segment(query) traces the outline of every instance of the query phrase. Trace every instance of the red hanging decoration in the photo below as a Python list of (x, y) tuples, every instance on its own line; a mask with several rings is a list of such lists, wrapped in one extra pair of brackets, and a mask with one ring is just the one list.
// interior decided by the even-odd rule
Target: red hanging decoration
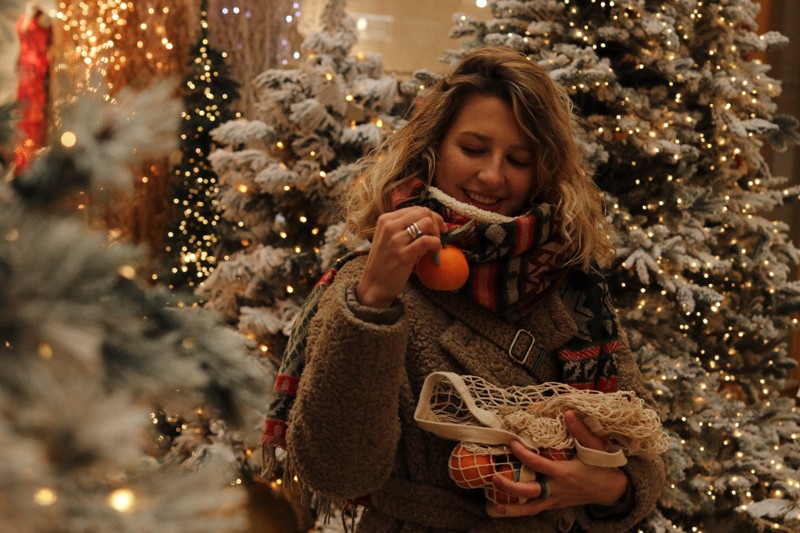
[(52, 40), (52, 31), (50, 18), (33, 2), (29, 4), (25, 12), (19, 18), (16, 28), (20, 44), (20, 53), (18, 63), (18, 77), (17, 102), (20, 108), (20, 118), (18, 126), (20, 136), (15, 147), (15, 165), (14, 174), (18, 175), (25, 171), (33, 154), (45, 144), (47, 125), (46, 121), (48, 101), (48, 79), (50, 63), (48, 53)]

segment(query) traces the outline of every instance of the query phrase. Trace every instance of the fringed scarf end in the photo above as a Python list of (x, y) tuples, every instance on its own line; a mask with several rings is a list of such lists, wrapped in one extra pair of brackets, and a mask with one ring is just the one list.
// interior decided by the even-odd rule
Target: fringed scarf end
[(260, 477), (266, 481), (270, 481), (274, 473), (277, 462), (276, 451), (275, 447), (267, 444), (262, 444), (261, 449), (261, 457), (262, 461)]

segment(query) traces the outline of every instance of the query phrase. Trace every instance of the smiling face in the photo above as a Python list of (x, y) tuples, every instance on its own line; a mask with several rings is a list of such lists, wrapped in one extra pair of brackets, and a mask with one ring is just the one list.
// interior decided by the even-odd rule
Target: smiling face
[(510, 216), (520, 215), (528, 205), (534, 188), (534, 156), (529, 147), (529, 142), (518, 126), (510, 105), (498, 97), (476, 93), (467, 97), (446, 133), (440, 145), (432, 184), (455, 199), (483, 210)]

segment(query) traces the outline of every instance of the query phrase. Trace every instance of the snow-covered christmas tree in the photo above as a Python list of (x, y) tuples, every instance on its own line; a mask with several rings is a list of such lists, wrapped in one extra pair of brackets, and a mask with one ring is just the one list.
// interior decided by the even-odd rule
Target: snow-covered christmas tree
[(773, 102), (782, 86), (753, 55), (787, 43), (775, 31), (759, 35), (755, 19), (760, 5), (751, 0), (699, 1), (500, 0), (491, 3), (493, 17), (484, 23), (457, 13), (452, 36), (464, 39), (462, 49), (449, 52), (452, 60), (474, 45), (501, 44), (524, 52), (569, 90), (582, 121), (581, 142), (608, 201), (608, 212), (620, 234), (619, 261), (613, 280), (616, 302), (633, 347), (675, 443), (670, 458), (670, 479), (656, 512), (641, 528), (645, 531), (800, 531), (800, 448), (796, 442), (800, 417), (792, 400), (781, 396), (787, 372), (795, 363), (787, 352), (790, 333), (797, 325), (791, 314), (800, 308), (800, 288), (795, 275), (800, 255), (788, 238), (786, 224), (768, 218), (771, 209), (797, 197), (797, 189), (783, 189), (786, 180), (772, 175), (760, 151), (766, 142), (779, 149), (798, 141), (795, 119), (779, 114)]
[(221, 312), (229, 321), (237, 323), (241, 332), (258, 341), (261, 350), (279, 358), (294, 315), (319, 277), (345, 251), (340, 242), (341, 228), (338, 200), (353, 178), (358, 159), (379, 145), (386, 135), (402, 124), (402, 115), (413, 103), (414, 97), (428, 75), (421, 72), (416, 79), (402, 83), (384, 74), (380, 56), (350, 54), (356, 40), (354, 22), (346, 15), (344, 0), (332, 0), (321, 13), (320, 30), (306, 37), (303, 46), (304, 59), (300, 68), (267, 70), (254, 80), (260, 95), (258, 116), (228, 122), (212, 132), (216, 142), (228, 148), (216, 150), (209, 158), (219, 177), (219, 203), (224, 217), (240, 226), (249, 238), (249, 247), (224, 261), (198, 290), (207, 300), (207, 306)]
[[(245, 500), (235, 459), (222, 447), (196, 448), (192, 457), (180, 453), (180, 449), (158, 441), (159, 410), (188, 414), (200, 405), (215, 412), (219, 433), (247, 422), (247, 410), (257, 411), (265, 396), (263, 371), (244, 355), (242, 339), (216, 316), (204, 310), (175, 308), (171, 293), (142, 284), (143, 251), (120, 241), (110, 245), (104, 235), (89, 230), (69, 197), (81, 190), (93, 195), (132, 184), (131, 170), (149, 157), (164, 157), (175, 147), (180, 106), (172, 97), (173, 86), (160, 84), (138, 94), (125, 89), (112, 98), (100, 93), (78, 95), (69, 109), (62, 109), (62, 121), (49, 146), (16, 181), (0, 183), (0, 444), (4, 457), (0, 471), (0, 522), (4, 531), (26, 532), (63, 531), (130, 532), (153, 531), (248, 531)], [(12, 126), (1, 122), (0, 137)]]

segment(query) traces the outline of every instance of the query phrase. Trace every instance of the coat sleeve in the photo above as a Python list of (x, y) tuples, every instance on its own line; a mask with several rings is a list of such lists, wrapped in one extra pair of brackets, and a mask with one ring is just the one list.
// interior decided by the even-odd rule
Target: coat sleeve
[[(622, 467), (632, 485), (632, 501), (626, 502), (628, 509), (602, 508), (602, 506), (589, 506), (582, 511), (578, 518), (584, 528), (596, 533), (616, 533), (630, 530), (652, 512), (663, 489), (666, 478), (666, 470), (663, 456), (649, 457), (632, 456), (628, 458), (628, 463)], [(620, 327), (619, 376), (618, 390), (631, 390), (646, 401), (649, 407), (653, 408), (653, 398), (644, 386), (641, 373), (631, 353), (624, 330)]]
[(360, 272), (357, 265), (347, 265), (339, 274), (320, 302), (319, 310), (310, 325), (305, 368), (301, 377), (295, 403), (289, 416), (287, 440), (290, 465), (302, 484), (324, 497), (339, 499), (353, 499), (367, 495), (385, 483), (391, 472), (400, 436), (400, 424), (398, 412), (400, 390), (405, 378), (404, 365), (407, 340), (407, 321), (402, 314), (392, 323), (382, 324), (354, 312), (347, 302), (348, 288), (354, 285)]

